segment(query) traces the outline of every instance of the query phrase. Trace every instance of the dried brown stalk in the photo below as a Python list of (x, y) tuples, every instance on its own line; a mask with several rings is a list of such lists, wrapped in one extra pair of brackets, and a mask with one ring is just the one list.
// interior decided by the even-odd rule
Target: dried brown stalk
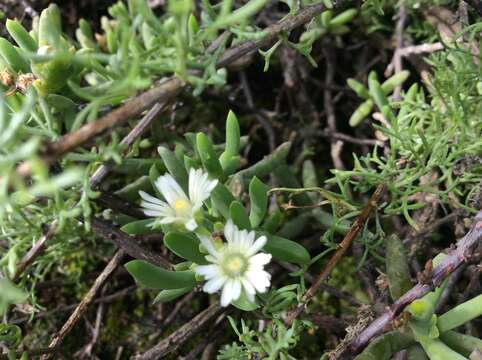
[[(89, 305), (93, 302), (94, 298), (112, 274), (113, 274), (117, 267), (121, 262), (125, 254), (124, 250), (118, 250), (109, 262), (108, 264), (99, 276), (95, 281), (93, 286), (89, 290), (82, 300), (59, 331), (54, 336), (48, 348), (57, 348), (61, 343), (65, 337), (83, 315)], [(47, 360), (52, 358), (53, 354), (52, 353), (42, 355), (41, 360)]]
[(401, 297), (381, 315), (376, 319), (357, 336), (349, 345), (345, 350), (345, 355), (350, 354), (356, 354), (363, 350), (370, 340), (376, 336), (384, 332), (387, 327), (402, 311), (407, 305), (431, 291), (438, 286), (452, 273), (463, 264), (469, 261), (480, 243), (482, 236), (482, 211), (479, 211), (470, 230), (463, 238), (459, 240), (455, 249), (450, 251), (441, 264), (433, 270), (431, 280), (427, 283), (423, 284), (419, 283)]
[(39, 254), (43, 251), (46, 246), (46, 243), (56, 234), (58, 224), (58, 220), (54, 220), (50, 225), (46, 231), (41, 237), (27, 253), (22, 258), (17, 265), (15, 272), (11, 279), (13, 282), (17, 282), (22, 274), (28, 266), (32, 264)]
[(93, 217), (91, 221), (92, 228), (96, 234), (114, 243), (127, 254), (136, 259), (144, 260), (158, 266), (169, 269), (173, 269), (173, 265), (166, 259), (157, 253), (152, 252), (139, 245), (133, 237), (125, 233), (113, 225), (106, 221), (96, 217)]
[(364, 225), (374, 208), (376, 208), (378, 202), (385, 190), (386, 186), (385, 184), (379, 184), (368, 203), (353, 224), (336, 251), (310, 288), (306, 292), (296, 308), (289, 313), (285, 321), (290, 326), (296, 318), (303, 312), (307, 304), (313, 297), (320, 288), (320, 285), (327, 279), (331, 272), (346, 252), (353, 241), (357, 236), (364, 226)]
[(213, 319), (225, 313), (225, 309), (216, 302), (200, 313), (187, 323), (178, 329), (169, 336), (147, 351), (134, 357), (137, 360), (144, 360), (157, 359), (161, 358), (167, 354), (177, 350), (181, 346), (189, 339), (198, 333), (210, 323), (212, 326), (216, 326), (217, 321), (213, 322)]

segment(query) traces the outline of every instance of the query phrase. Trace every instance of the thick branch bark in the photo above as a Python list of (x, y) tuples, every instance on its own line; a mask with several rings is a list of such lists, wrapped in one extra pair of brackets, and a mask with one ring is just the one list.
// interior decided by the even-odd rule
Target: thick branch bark
[(394, 320), (396, 316), (400, 314), (406, 306), (415, 300), (420, 298), (437, 287), (452, 273), (463, 264), (469, 260), (480, 243), (482, 236), (482, 210), (476, 215), (473, 226), (463, 238), (459, 240), (455, 249), (449, 252), (441, 264), (433, 270), (431, 282), (426, 284), (419, 283), (406, 293), (400, 298), (380, 316), (376, 319), (355, 338), (349, 345), (344, 353), (345, 357), (351, 354), (356, 354), (363, 350), (370, 340), (376, 336), (384, 332), (390, 322)]

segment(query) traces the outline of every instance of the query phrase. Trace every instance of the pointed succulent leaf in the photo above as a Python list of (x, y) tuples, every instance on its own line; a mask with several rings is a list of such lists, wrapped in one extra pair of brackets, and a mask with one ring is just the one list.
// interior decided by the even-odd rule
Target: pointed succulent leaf
[(125, 264), (126, 269), (137, 282), (143, 287), (151, 289), (178, 289), (196, 285), (195, 277), (195, 273), (191, 271), (169, 271), (151, 264), (142, 260), (134, 260)]

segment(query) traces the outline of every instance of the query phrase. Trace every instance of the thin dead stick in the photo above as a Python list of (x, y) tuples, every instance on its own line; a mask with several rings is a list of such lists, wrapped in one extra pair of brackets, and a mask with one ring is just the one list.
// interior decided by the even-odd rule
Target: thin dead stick
[(37, 11), (31, 6), (27, 0), (20, 0), (21, 3), (24, 8), (25, 13), (27, 13), (32, 19), (38, 16), (39, 15)]
[(328, 138), (332, 138), (359, 145), (365, 145), (376, 146), (374, 145), (380, 146), (378, 147), (384, 146), (384, 141), (373, 139), (369, 139), (357, 138), (346, 134), (341, 132), (332, 132), (328, 129), (325, 129), (321, 134), (321, 136)]
[(95, 217), (91, 219), (92, 228), (96, 234), (112, 242), (125, 251), (127, 254), (136, 259), (144, 260), (158, 266), (169, 269), (173, 269), (173, 265), (168, 260), (156, 253), (150, 251), (139, 245), (135, 239), (108, 222)]
[[(92, 303), (97, 304), (109, 303), (114, 301), (138, 290), (137, 285), (133, 285), (119, 291), (115, 293), (98, 298)], [(72, 304), (60, 306), (51, 310), (47, 311), (40, 312), (35, 314), (35, 319), (44, 318), (54, 314), (58, 314), (62, 312), (67, 312), (74, 309), (78, 306), (79, 303)], [(22, 317), (9, 320), (9, 323), (14, 324), (21, 324), (30, 320), (32, 316), (26, 316)]]
[(46, 243), (54, 236), (57, 230), (58, 220), (54, 220), (48, 227), (47, 231), (41, 237), (32, 247), (22, 258), (17, 265), (15, 272), (11, 279), (13, 282), (17, 282), (22, 274), (29, 265), (31, 265), (38, 256), (44, 249), (46, 247)]
[(196, 291), (192, 291), (186, 295), (181, 299), (177, 301), (174, 307), (170, 312), (169, 314), (163, 322), (161, 327), (161, 331), (165, 330), (175, 319), (179, 312), (185, 307), (187, 303), (191, 301), (196, 293)]
[[(94, 298), (109, 278), (120, 264), (125, 254), (124, 250), (118, 250), (114, 255), (100, 275), (99, 275), (90, 289), (62, 327), (54, 336), (48, 348), (57, 348), (61, 343), (65, 337), (83, 315), (89, 305), (93, 302)], [(52, 358), (53, 353), (42, 355), (41, 360), (47, 360)]]
[[(165, 104), (156, 103), (148, 112), (122, 140), (120, 145), (125, 146), (128, 150), (135, 140), (142, 136), (156, 118), (164, 108)], [(107, 175), (111, 171), (113, 164), (109, 162), (101, 165), (93, 174), (90, 179), (90, 186), (93, 188), (97, 188), (102, 181)]]
[[(400, 6), (398, 15), (398, 19), (396, 27), (396, 50), (393, 59), (395, 74), (399, 73), (403, 70), (402, 57), (399, 51), (403, 46), (403, 33), (405, 25), (406, 17), (406, 13), (404, 4), (403, 0), (400, 1)], [(400, 100), (401, 85), (399, 85), (394, 89), (393, 98), (396, 101)]]
[[(217, 64), (218, 67), (224, 67), (232, 63), (241, 57), (252, 53), (263, 47), (268, 46), (276, 40), (280, 34), (290, 31), (310, 21), (327, 9), (325, 5), (321, 3), (318, 4), (304, 7), (296, 16), (289, 16), (278, 22), (267, 27), (264, 31), (266, 35), (261, 40), (255, 41), (248, 40), (241, 44), (225, 51), (221, 56)], [(332, 2), (333, 10), (339, 8), (350, 2), (345, 0), (335, 0)]]
[(371, 339), (385, 331), (390, 322), (394, 320), (396, 316), (401, 313), (406, 306), (415, 300), (420, 298), (438, 286), (451, 274), (463, 264), (469, 261), (480, 243), (482, 239), (482, 211), (479, 211), (470, 230), (463, 238), (459, 240), (455, 249), (449, 252), (440, 265), (433, 270), (430, 282), (425, 284), (419, 283), (401, 297), (380, 316), (376, 319), (357, 336), (348, 346), (343, 353), (347, 356), (349, 354), (356, 354), (363, 350)]
[(198, 333), (206, 326), (210, 323), (212, 325), (212, 320), (225, 312), (225, 309), (216, 302), (197, 315), (191, 320), (152, 348), (142, 354), (136, 355), (135, 360), (146, 360), (163, 358), (163, 356), (176, 350), (186, 342), (190, 338)]
[[(334, 82), (336, 58), (333, 48), (330, 43), (330, 41), (326, 41), (323, 48), (323, 52), (326, 60), (325, 84), (331, 86)], [(332, 95), (332, 91), (329, 87), (325, 87), (323, 91), (324, 95), (324, 106), (326, 113), (327, 121), (327, 125), (330, 132), (337, 132), (335, 109)], [(330, 143), (331, 150), (330, 153), (335, 168), (341, 170), (346, 169), (340, 156), (343, 146), (343, 142), (339, 140), (334, 141), (334, 138)]]
[[(57, 141), (47, 144), (45, 153), (43, 158), (47, 163), (51, 164), (66, 153), (82, 145), (92, 138), (114, 127), (122, 124), (130, 118), (137, 116), (143, 111), (157, 103), (166, 103), (181, 91), (184, 84), (178, 77), (172, 77), (163, 82), (159, 85), (126, 102), (118, 108), (110, 112), (93, 122), (85, 125), (76, 131), (65, 135)], [(22, 176), (30, 175), (30, 162), (24, 162), (17, 168), (17, 172)]]
[[(157, 102), (163, 103), (169, 101), (179, 94), (186, 84), (179, 77), (174, 76), (167, 79), (155, 87), (127, 101), (121, 106), (91, 123), (85, 125), (73, 132), (65, 135), (57, 141), (47, 144), (43, 159), (50, 164), (68, 152), (84, 144), (92, 138), (106, 131), (122, 124), (128, 119), (137, 115)], [(249, 40), (227, 50), (221, 55), (217, 63), (218, 68), (226, 67), (242, 57), (250, 54), (263, 47), (270, 45), (281, 34), (292, 30), (308, 22), (326, 9), (326, 5), (320, 4), (304, 7), (297, 15), (287, 17), (263, 30), (266, 35), (261, 40), (255, 41)], [(22, 176), (28, 176), (31, 171), (31, 165), (28, 161), (17, 166), (17, 173)], [(349, 1), (346, 0), (333, 0), (333, 8), (340, 8)]]
[(350, 229), (340, 244), (338, 250), (333, 255), (323, 270), (319, 275), (313, 285), (308, 289), (295, 309), (289, 312), (285, 321), (288, 326), (292, 324), (295, 319), (303, 312), (307, 304), (313, 297), (320, 288), (320, 285), (327, 279), (331, 272), (346, 252), (353, 241), (362, 229), (373, 209), (376, 208), (378, 202), (385, 190), (386, 186), (385, 184), (379, 184), (366, 206), (352, 225)]
[(439, 51), (445, 48), (441, 42), (437, 42), (432, 44), (425, 44), (409, 46), (401, 48), (396, 50), (391, 62), (387, 67), (385, 71), (385, 76), (390, 76), (394, 70), (395, 64), (395, 59), (398, 58), (401, 60), (402, 58), (411, 56), (412, 55), (418, 55), (426, 53), (431, 53)]
[[(88, 306), (93, 302), (96, 295), (120, 263), (125, 254), (127, 254), (135, 258), (145, 260), (155, 265), (162, 266), (168, 268), (172, 268), (172, 264), (161, 256), (145, 249), (138, 245), (133, 238), (108, 223), (93, 216), (92, 221), (92, 227), (98, 235), (103, 237), (112, 241), (120, 248), (113, 257), (101, 274), (98, 276), (93, 285), (53, 339), (48, 347), (58, 347), (65, 337), (75, 325), (85, 312)], [(51, 354), (46, 354), (40, 360), (46, 360), (51, 358)]]
[[(92, 351), (94, 347), (98, 340), (102, 323), (102, 319), (104, 315), (104, 303), (100, 303), (100, 304), (97, 308), (96, 316), (94, 326), (90, 325), (86, 318), (86, 326), (90, 326), (92, 334), (91, 340), (81, 349), (74, 354), (75, 357), (79, 356), (80, 358), (84, 358), (88, 357), (92, 358)], [(104, 286), (102, 293), (104, 292), (106, 288)]]

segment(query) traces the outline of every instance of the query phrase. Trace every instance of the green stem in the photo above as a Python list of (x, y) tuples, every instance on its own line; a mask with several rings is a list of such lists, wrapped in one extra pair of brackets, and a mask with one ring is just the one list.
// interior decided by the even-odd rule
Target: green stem
[(428, 356), (430, 360), (468, 360), (467, 358), (461, 355), (453, 350), (438, 339), (432, 339), (427, 336), (425, 336), (418, 339), (418, 340), (423, 347)]
[(440, 339), (451, 348), (463, 355), (469, 357), (472, 352), (477, 349), (482, 351), (482, 340), (471, 336), (458, 333), (454, 331), (448, 331), (440, 335)]
[(437, 325), (441, 334), (450, 330), (455, 328), (481, 315), (482, 315), (482, 294), (455, 307), (439, 317)]

